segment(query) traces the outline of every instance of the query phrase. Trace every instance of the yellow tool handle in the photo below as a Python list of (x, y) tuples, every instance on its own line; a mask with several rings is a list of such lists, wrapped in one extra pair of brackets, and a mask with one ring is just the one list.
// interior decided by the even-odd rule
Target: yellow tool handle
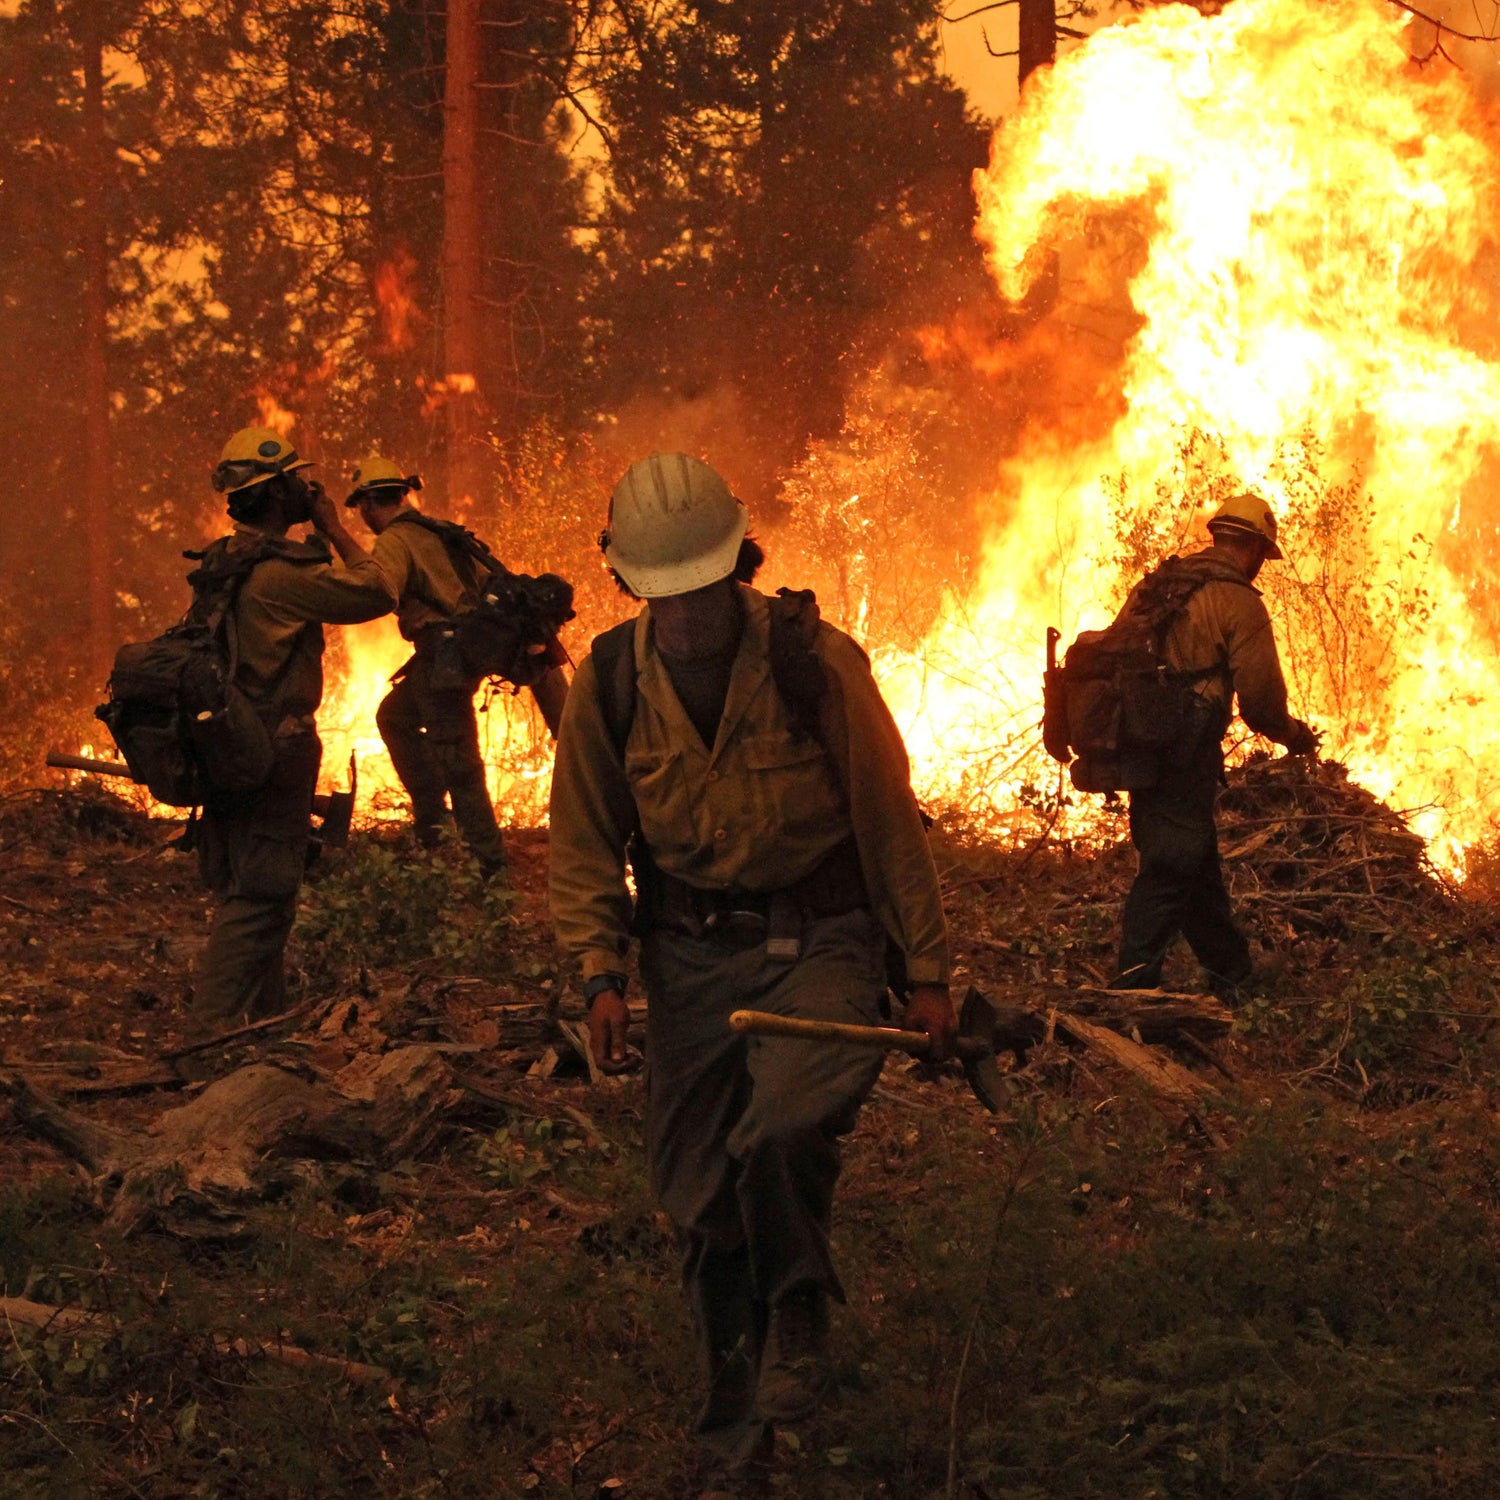
[(796, 1019), (775, 1014), (750, 1010), (737, 1010), (730, 1015), (729, 1024), (733, 1031), (748, 1034), (845, 1043), (900, 1051), (918, 1057), (925, 1057), (930, 1049), (930, 1040), (926, 1033), (889, 1027), (873, 1027), (828, 1021)]

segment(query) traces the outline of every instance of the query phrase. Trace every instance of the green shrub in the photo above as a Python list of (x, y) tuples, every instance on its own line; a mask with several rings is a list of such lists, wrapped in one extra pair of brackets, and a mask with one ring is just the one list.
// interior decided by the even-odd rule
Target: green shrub
[(342, 860), (311, 886), (302, 905), (297, 931), (307, 972), (319, 979), (340, 980), (363, 968), (392, 968), (435, 962), (476, 977), (498, 978), (510, 973), (513, 938), (512, 894), (500, 880), (484, 881), (470, 860), (450, 858), (447, 850), (423, 851), (405, 838), (369, 833), (355, 836)]

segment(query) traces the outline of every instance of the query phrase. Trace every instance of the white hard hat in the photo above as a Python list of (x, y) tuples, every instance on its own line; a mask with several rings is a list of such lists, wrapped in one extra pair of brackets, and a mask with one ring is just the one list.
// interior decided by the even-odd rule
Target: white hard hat
[(728, 577), (734, 570), (749, 521), (747, 508), (735, 498), (724, 479), (706, 463), (682, 453), (656, 454), (631, 466), (616, 486), (611, 498), (608, 526), (600, 540), (607, 560), (637, 597), (656, 598), (690, 592)]

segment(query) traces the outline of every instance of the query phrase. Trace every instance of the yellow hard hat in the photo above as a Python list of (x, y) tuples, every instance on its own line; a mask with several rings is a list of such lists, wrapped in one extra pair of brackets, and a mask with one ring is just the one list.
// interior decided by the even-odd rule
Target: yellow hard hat
[(361, 492), (388, 488), (402, 493), (423, 488), (419, 475), (403, 475), (395, 461), (372, 453), (360, 461), (352, 476), (354, 488), (345, 501), (347, 507), (357, 506)]
[(231, 494), (262, 482), (279, 474), (310, 466), (314, 461), (301, 459), (287, 438), (271, 429), (262, 427), (249, 427), (236, 432), (226, 443), (212, 477), (213, 487), (220, 493)]
[(1206, 524), (1210, 533), (1224, 532), (1228, 534), (1254, 535), (1263, 542), (1267, 559), (1279, 560), (1284, 556), (1277, 543), (1278, 528), (1276, 517), (1267, 501), (1255, 493), (1246, 491), (1227, 499)]
[(633, 465), (618, 483), (611, 498), (608, 527), (599, 538), (608, 562), (638, 597), (655, 598), (690, 592), (721, 580), (733, 572), (748, 525), (748, 511), (717, 472), (706, 463), (681, 453), (656, 454)]

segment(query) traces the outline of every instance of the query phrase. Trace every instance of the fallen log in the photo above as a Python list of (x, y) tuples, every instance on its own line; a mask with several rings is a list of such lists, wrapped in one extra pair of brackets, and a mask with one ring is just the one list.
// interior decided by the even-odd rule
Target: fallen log
[(1233, 1014), (1213, 997), (1158, 991), (1123, 991), (1042, 983), (1018, 988), (1025, 999), (1004, 995), (990, 998), (996, 1021), (996, 1051), (1012, 1051), (1023, 1065), (1029, 1048), (1046, 1040), (1048, 1013), (1055, 1008), (1146, 1044), (1204, 1042), (1228, 1035), (1233, 1025)]
[(57, 1332), (67, 1334), (108, 1334), (114, 1330), (113, 1321), (102, 1314), (81, 1309), (49, 1306), (18, 1297), (0, 1297), (0, 1322), (42, 1332)]
[(1149, 1089), (1185, 1109), (1195, 1113), (1218, 1092), (1209, 1081), (1151, 1047), (1143, 1046), (1107, 1027), (1067, 1013), (1057, 1012), (1056, 1028), (1081, 1044), (1102, 1054), (1144, 1083)]
[(310, 1077), (265, 1061), (245, 1066), (210, 1085), (196, 1099), (163, 1113), (147, 1130), (108, 1130), (64, 1107), (16, 1072), (0, 1072), (0, 1098), (8, 1097), (16, 1121), (85, 1167), (113, 1231), (129, 1235), (155, 1221), (184, 1233), (203, 1233), (205, 1225), (228, 1237), (243, 1230), (238, 1210), (291, 1180), (290, 1163), (307, 1160), (354, 1160), (384, 1167), (420, 1153), (444, 1126), (453, 1083), (452, 1067), (436, 1049), (418, 1045), (379, 1054), (360, 1054), (329, 1078)]
[(396, 1395), (402, 1390), (400, 1382), (385, 1368), (358, 1361), (320, 1354), (287, 1343), (257, 1338), (214, 1336), (214, 1347), (219, 1354), (231, 1354), (244, 1358), (260, 1358), (292, 1368), (320, 1371), (356, 1384), (378, 1388)]
[(129, 1065), (103, 1066), (99, 1065), (43, 1063), (18, 1060), (9, 1065), (23, 1076), (52, 1093), (79, 1096), (122, 1095), (183, 1087), (186, 1080), (172, 1068), (145, 1062)]
[(1166, 1113), (1179, 1125), (1184, 1117), (1194, 1125), (1213, 1146), (1222, 1147), (1224, 1142), (1208, 1121), (1205, 1113), (1207, 1105), (1218, 1097), (1218, 1091), (1212, 1084), (1154, 1048), (1144, 1046), (1104, 1026), (1058, 1011), (1054, 1016), (1056, 1029), (1080, 1044), (1102, 1055), (1135, 1078), (1166, 1108)]

